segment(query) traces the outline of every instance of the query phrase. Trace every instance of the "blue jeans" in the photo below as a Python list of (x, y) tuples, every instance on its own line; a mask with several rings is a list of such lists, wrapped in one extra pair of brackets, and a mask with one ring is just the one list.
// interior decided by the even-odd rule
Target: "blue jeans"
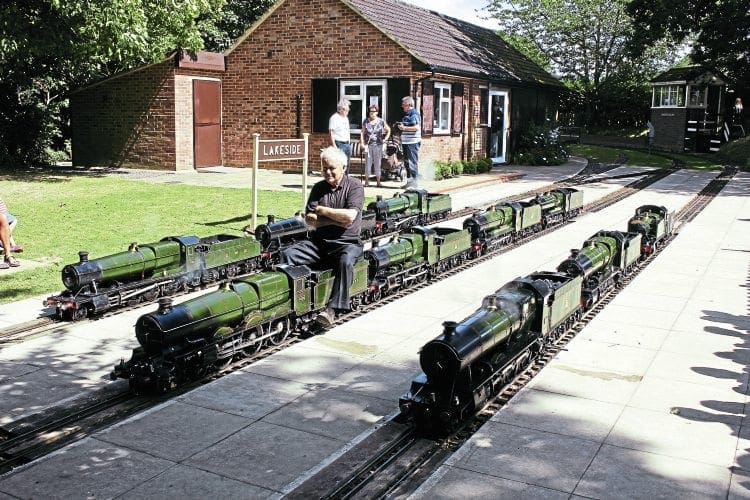
[(349, 171), (350, 161), (352, 151), (351, 142), (335, 141), (336, 147), (346, 154), (347, 160), (346, 169), (345, 173), (348, 175)]
[(407, 171), (407, 176), (410, 178), (417, 179), (418, 175), (418, 159), (421, 142), (413, 144), (402, 144), (404, 155), (404, 161)]

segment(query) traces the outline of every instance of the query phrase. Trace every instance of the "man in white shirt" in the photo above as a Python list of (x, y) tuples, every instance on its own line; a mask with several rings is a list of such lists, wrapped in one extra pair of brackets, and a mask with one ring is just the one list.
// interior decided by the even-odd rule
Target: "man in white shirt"
[(329, 120), (329, 136), (331, 145), (336, 147), (345, 153), (347, 159), (346, 168), (346, 175), (349, 171), (351, 153), (350, 132), (350, 126), (348, 116), (350, 105), (350, 101), (346, 99), (341, 99), (337, 105), (337, 112), (332, 115)]

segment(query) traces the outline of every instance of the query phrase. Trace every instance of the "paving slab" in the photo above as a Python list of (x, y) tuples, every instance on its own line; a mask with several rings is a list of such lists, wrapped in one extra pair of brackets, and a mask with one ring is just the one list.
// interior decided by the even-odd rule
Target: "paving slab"
[(695, 384), (665, 379), (654, 376), (645, 376), (628, 403), (629, 407), (653, 411), (665, 415), (670, 414), (679, 415), (683, 418), (693, 420), (715, 421), (719, 419), (733, 426), (739, 427), (745, 412), (746, 395), (733, 389), (724, 389), (706, 385)]
[[(683, 229), (671, 245), (584, 329), (582, 333), (502, 410), (428, 481), (430, 495), (441, 490), (442, 486), (453, 487), (455, 468), (471, 461), (471, 470), (488, 476), (476, 481), (494, 481), (497, 476), (570, 493), (572, 498), (750, 498), (750, 428), (747, 424), (748, 385), (748, 355), (747, 276), (750, 241), (746, 215), (750, 210), (750, 175), (742, 173), (696, 219)], [(555, 470), (561, 460), (571, 459), (565, 446), (545, 457), (532, 437), (517, 442), (519, 429), (535, 429), (538, 442), (552, 441), (566, 433), (598, 443), (593, 459), (567, 481), (551, 487), (549, 479), (537, 471)], [(504, 457), (508, 465), (495, 462), (492, 453), (516, 446)], [(670, 176), (672, 188), (687, 185)], [(507, 470), (520, 465), (525, 466), (522, 472)], [(683, 177), (702, 178), (698, 172)], [(417, 498), (428, 497), (423, 488)]]
[(732, 472), (730, 487), (729, 489), (728, 500), (746, 499), (750, 498), (750, 471), (749, 473), (750, 467), (746, 467), (745, 469), (734, 469)]
[(512, 425), (490, 422), (477, 432), (465, 447), (465, 451), (457, 453), (446, 461), (446, 465), (551, 489), (567, 492), (572, 492), (601, 445), (594, 441)]
[[(607, 403), (591, 399), (575, 397), (559, 394), (542, 392), (537, 390), (529, 390), (521, 393), (514, 397), (504, 409), (493, 416), (491, 421), (501, 423), (591, 440), (602, 441), (606, 438), (625, 407), (621, 404)], [(561, 426), (559, 416), (565, 416), (567, 426)]]
[(97, 384), (88, 379), (67, 375), (50, 369), (42, 368), (37, 370), (24, 373), (18, 376), (0, 381), (0, 425), (6, 425), (15, 420), (35, 414), (52, 405), (61, 404), (85, 393), (93, 391)]
[(193, 406), (211, 409), (243, 417), (247, 419), (258, 420), (281, 407), (307, 393), (315, 386), (265, 376), (246, 372), (238, 371), (191, 391), (177, 398), (177, 401)]
[(566, 499), (570, 497), (568, 493), (546, 488), (539, 487), (520, 481), (514, 481), (455, 467), (447, 467), (446, 473), (440, 477), (440, 482), (428, 482), (416, 492), (415, 496), (428, 498), (452, 500), (457, 499), (501, 499), (516, 500), (520, 498), (531, 500), (540, 499)]
[(129, 491), (136, 485), (148, 481), (169, 468), (174, 466), (174, 462), (154, 457), (148, 454), (120, 447), (92, 438), (87, 438), (20, 469), (12, 474), (0, 477), (0, 491), (18, 498), (52, 499), (69, 498), (114, 498)]
[(189, 458), (184, 464), (278, 492), (283, 492), (284, 487), (308, 470), (313, 468), (343, 445), (344, 441), (264, 422), (258, 421), (219, 443)]
[(660, 412), (628, 407), (623, 412), (605, 442), (615, 446), (720, 466), (728, 467), (733, 465), (739, 427), (738, 419), (734, 415), (716, 414), (710, 421), (705, 419), (696, 420), (687, 415)]
[(144, 412), (95, 434), (99, 440), (176, 462), (181, 461), (219, 442), (250, 424), (252, 420), (218, 411), (177, 402), (170, 402)]
[(129, 500), (152, 499), (156, 500), (193, 498), (242, 499), (278, 499), (283, 496), (279, 493), (250, 484), (225, 477), (221, 475), (182, 465), (176, 465), (150, 480), (143, 483), (118, 498)]
[(327, 387), (311, 391), (263, 418), (264, 422), (270, 423), (336, 439), (350, 441), (383, 420), (385, 416), (393, 413), (395, 409), (393, 402), (368, 396), (361, 393), (353, 394), (341, 388)]
[(653, 498), (694, 498), (717, 499), (725, 498), (730, 474), (728, 468), (628, 449), (608, 445), (604, 445), (599, 452), (575, 489), (574, 494), (589, 498), (630, 498), (634, 499)]
[[(442, 281), (315, 338), (310, 339), (244, 369), (240, 374), (208, 385), (138, 419), (131, 419), (101, 434), (101, 438), (135, 447), (134, 454), (149, 448), (168, 465), (147, 478), (133, 482), (128, 490), (133, 496), (163, 489), (155, 477), (162, 474), (177, 485), (199, 470), (207, 482), (228, 480), (261, 488), (259, 495), (284, 493), (301, 478), (330, 459), (396, 409), (396, 397), (406, 390), (413, 375), (419, 370), (418, 351), (424, 342), (440, 333), (445, 319), (461, 319), (477, 308), (479, 299), (513, 278), (538, 269), (552, 269), (587, 237), (602, 228), (623, 228), (637, 205), (657, 202), (673, 209), (682, 206), (709, 178), (679, 172), (666, 183), (659, 183), (602, 212), (586, 215), (557, 232), (484, 263), (456, 277)], [(546, 387), (540, 385), (535, 392), (554, 392), (553, 412), (572, 408), (571, 400), (582, 397), (579, 410), (588, 407), (593, 419), (587, 439), (499, 422), (490, 425), (514, 428), (516, 444), (531, 443), (531, 455), (523, 458), (533, 469), (527, 478), (505, 477), (518, 473), (512, 466), (506, 475), (486, 468), (484, 472), (542, 498), (546, 493), (571, 492), (600, 445), (597, 441), (606, 427), (609, 413), (602, 409), (625, 406), (635, 390), (650, 351), (633, 342), (601, 343), (590, 352), (628, 353), (617, 370), (606, 370), (607, 366), (558, 363)], [(561, 172), (551, 169), (534, 180), (483, 186), (484, 196), (495, 200), (498, 192), (525, 191), (536, 182), (548, 182)], [(165, 451), (165, 443), (186, 436), (214, 418), (221, 424), (191, 444)], [(587, 202), (613, 191), (630, 180), (619, 180), (586, 186), (584, 196)], [(554, 390), (562, 372), (585, 382), (578, 395)], [(503, 437), (494, 464), (509, 462), (514, 445)], [(86, 327), (73, 335), (94, 341), (103, 329)], [(552, 456), (552, 449), (567, 454), (561, 465), (547, 466), (544, 458)], [(455, 205), (480, 198), (472, 193), (457, 192)], [(477, 473), (471, 459), (464, 464), (452, 465), (454, 470)], [(527, 418), (543, 429), (546, 420)], [(474, 454), (489, 453), (482, 444)], [(633, 353), (647, 353), (640, 360)], [(128, 442), (137, 431), (143, 434)], [(185, 421), (184, 429), (173, 429)]]

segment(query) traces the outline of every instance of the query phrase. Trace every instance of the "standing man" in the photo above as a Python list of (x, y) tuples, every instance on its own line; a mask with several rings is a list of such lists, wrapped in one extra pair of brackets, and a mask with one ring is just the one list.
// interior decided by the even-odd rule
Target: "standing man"
[(325, 311), (316, 318), (316, 322), (324, 326), (330, 326), (334, 323), (337, 311), (350, 309), (349, 289), (354, 279), (354, 263), (363, 253), (363, 246), (360, 239), (361, 215), (364, 199), (364, 187), (359, 180), (344, 173), (347, 158), (343, 152), (333, 146), (329, 146), (321, 151), (321, 163), (324, 179), (318, 182), (312, 187), (305, 210), (305, 222), (315, 229), (309, 239), (298, 242), (282, 252), (282, 262), (292, 265), (308, 265), (325, 261), (333, 264), (334, 276), (332, 292)]
[(419, 114), (414, 107), (414, 100), (411, 96), (407, 96), (402, 99), (402, 108), (405, 114), (401, 122), (397, 124), (398, 128), (402, 131), (401, 138), (408, 178), (407, 183), (401, 188), (405, 189), (418, 187), (418, 159), (421, 142), (421, 123)]
[(351, 152), (350, 133), (350, 126), (348, 116), (350, 108), (350, 101), (346, 99), (341, 99), (337, 105), (337, 111), (329, 118), (329, 136), (331, 145), (340, 149), (346, 156), (345, 176), (348, 175), (349, 171)]

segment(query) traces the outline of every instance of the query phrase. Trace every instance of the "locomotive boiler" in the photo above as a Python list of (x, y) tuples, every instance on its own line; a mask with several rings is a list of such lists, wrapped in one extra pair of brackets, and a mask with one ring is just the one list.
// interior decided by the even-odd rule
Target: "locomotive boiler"
[[(260, 350), (264, 345), (280, 343), (291, 333), (307, 331), (317, 315), (324, 309), (330, 296), (333, 282), (333, 273), (330, 269), (312, 270), (306, 266), (279, 265), (276, 269), (240, 278), (221, 286), (218, 290), (173, 306), (167, 302), (161, 303), (158, 311), (142, 315), (136, 322), (136, 335), (139, 345), (128, 362), (122, 360), (114, 369), (110, 377), (128, 379), (131, 387), (137, 393), (167, 392), (185, 381), (201, 377), (206, 373), (217, 370), (236, 357)], [(357, 308), (363, 299), (367, 288), (367, 263), (360, 259), (355, 265), (353, 282), (350, 288), (353, 308)]]
[(221, 234), (202, 238), (191, 236), (177, 236), (167, 237), (157, 242), (143, 245), (131, 244), (127, 251), (90, 260), (87, 252), (79, 252), (79, 263), (64, 266), (62, 273), (62, 280), (66, 290), (45, 300), (44, 306), (55, 306), (58, 316), (64, 319), (76, 320), (120, 306), (155, 300), (159, 296), (170, 295), (180, 290), (198, 287), (219, 280), (250, 272), (259, 266), (262, 258), (260, 244), (252, 238)]
[(664, 206), (649, 205), (645, 205), (636, 209), (634, 216), (628, 221), (628, 231), (642, 234), (642, 252), (644, 257), (653, 253), (662, 242), (672, 234), (674, 221), (674, 213), (667, 210)]
[(420, 353), (420, 365), (423, 371), (412, 383), (410, 389), (399, 401), (401, 415), (416, 421), (423, 429), (441, 432), (452, 430), (478, 409), (542, 350), (544, 346), (570, 327), (581, 315), (580, 297), (582, 278), (569, 276), (563, 273), (542, 272), (516, 279), (485, 298), (481, 307), (467, 318), (457, 323), (445, 322), (443, 334), (424, 345)]
[(450, 196), (446, 194), (436, 194), (430, 193), (423, 189), (410, 189), (391, 198), (384, 199), (379, 195), (377, 200), (368, 204), (366, 212), (374, 213), (374, 225), (373, 234), (381, 234), (418, 225), (423, 225), (443, 219), (450, 213), (452, 209)]

